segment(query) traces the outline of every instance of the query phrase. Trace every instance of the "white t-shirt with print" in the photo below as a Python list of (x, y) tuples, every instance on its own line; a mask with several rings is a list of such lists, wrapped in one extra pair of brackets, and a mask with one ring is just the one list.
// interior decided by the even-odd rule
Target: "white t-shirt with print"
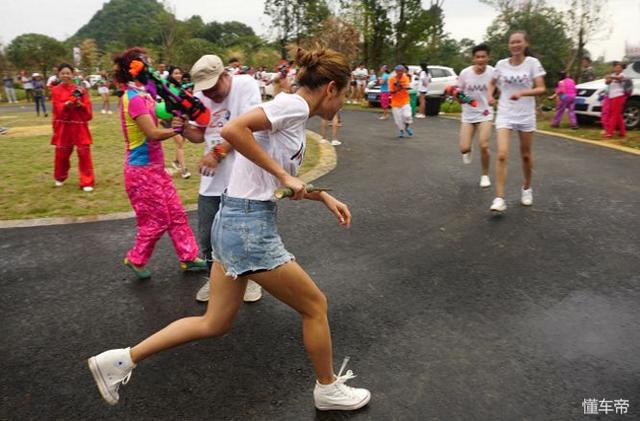
[(421, 93), (427, 93), (428, 91), (428, 86), (431, 82), (431, 78), (428, 72), (421, 70), (419, 75), (419, 79), (418, 90)]
[(464, 93), (472, 99), (476, 100), (478, 104), (476, 108), (468, 104), (462, 104), (462, 122), (469, 123), (474, 123), (486, 121), (493, 121), (494, 113), (493, 107), (489, 105), (487, 95), (489, 84), (494, 76), (494, 67), (487, 65), (483, 74), (477, 74), (474, 70), (474, 66), (470, 66), (462, 70), (459, 76), (459, 87)]
[[(223, 142), (220, 133), (224, 125), (230, 120), (235, 118), (261, 103), (261, 96), (255, 80), (250, 75), (234, 75), (232, 79), (230, 93), (221, 103), (216, 103), (201, 92), (194, 93), (211, 112), (211, 119), (204, 132), (205, 146), (205, 154), (209, 153), (215, 145)], [(227, 187), (236, 155), (232, 150), (218, 165), (213, 176), (201, 176), (199, 194), (205, 196), (220, 196)], [(196, 125), (194, 121), (190, 123)]]
[(532, 89), (535, 85), (535, 78), (546, 75), (546, 73), (539, 60), (533, 57), (527, 56), (523, 62), (518, 66), (514, 66), (509, 63), (509, 59), (503, 59), (498, 62), (495, 67), (494, 74), (500, 94), (496, 122), (500, 121), (518, 124), (528, 124), (535, 123), (535, 97), (531, 96), (522, 97), (517, 100), (510, 100), (511, 95), (519, 91)]
[(365, 81), (363, 80), (368, 78), (368, 70), (365, 68), (357, 68), (352, 71), (352, 75), (354, 79), (360, 82), (364, 82)]
[[(624, 89), (624, 84), (623, 86), (624, 79), (622, 80), (612, 80), (610, 84), (608, 85), (609, 87), (608, 92), (608, 96), (610, 99), (622, 96), (625, 94)], [(623, 74), (617, 74), (613, 73), (609, 76), (620, 76)]]
[[(304, 156), (306, 143), (305, 128), (310, 112), (307, 102), (300, 96), (296, 94), (280, 93), (271, 101), (260, 105), (271, 124), (271, 131), (267, 132), (253, 133), (260, 145), (266, 152), (270, 156), (290, 174), (296, 177)], [(227, 193), (230, 197), (263, 201), (274, 200), (274, 190), (282, 186), (277, 178), (257, 165), (241, 154), (237, 154), (228, 187)]]

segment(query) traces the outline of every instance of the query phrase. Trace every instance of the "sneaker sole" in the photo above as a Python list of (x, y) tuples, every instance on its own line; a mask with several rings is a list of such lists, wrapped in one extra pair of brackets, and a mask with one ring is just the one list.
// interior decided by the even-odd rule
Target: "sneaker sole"
[(489, 210), (493, 213), (500, 214), (505, 212), (506, 211), (506, 207), (505, 209), (491, 209)]
[(347, 411), (356, 410), (361, 408), (368, 404), (371, 398), (370, 392), (362, 401), (356, 404), (350, 406), (346, 406), (320, 405), (315, 405), (316, 409), (323, 411), (334, 410), (342, 410)]
[(113, 398), (108, 391), (108, 388), (105, 382), (98, 366), (97, 365), (95, 357), (92, 357), (87, 360), (88, 366), (102, 398), (107, 404), (111, 405), (115, 405), (119, 402)]
[(262, 294), (261, 294), (256, 297), (252, 296), (246, 297), (248, 296), (244, 296), (243, 298), (243, 301), (247, 303), (257, 302), (258, 301), (262, 298)]

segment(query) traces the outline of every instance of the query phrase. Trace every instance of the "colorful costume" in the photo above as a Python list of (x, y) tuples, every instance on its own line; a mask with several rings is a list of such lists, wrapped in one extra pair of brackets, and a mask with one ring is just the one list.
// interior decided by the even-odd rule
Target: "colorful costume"
[[(79, 160), (80, 187), (92, 187), (94, 183), (94, 177), (90, 147), (92, 139), (87, 122), (92, 119), (92, 107), (87, 90), (81, 89), (82, 95), (77, 99), (71, 94), (79, 88), (73, 84), (67, 85), (63, 83), (52, 88), (53, 126), (53, 133), (51, 144), (56, 146), (54, 178), (60, 182), (67, 180), (70, 163), (70, 156), (73, 151), (73, 147), (76, 146)], [(73, 103), (68, 104), (69, 100)]]
[(558, 95), (559, 101), (557, 105), (557, 111), (551, 126), (558, 127), (566, 109), (567, 111), (571, 127), (577, 127), (577, 121), (575, 111), (576, 88), (575, 83), (571, 78), (566, 78), (560, 81), (559, 80), (556, 90), (556, 94)]
[(156, 243), (167, 230), (180, 261), (186, 263), (197, 259), (199, 252), (195, 238), (189, 225), (187, 216), (171, 178), (165, 171), (163, 151), (160, 140), (148, 139), (133, 119), (148, 113), (156, 125), (155, 102), (142, 88), (129, 86), (121, 98), (120, 109), (122, 128), (126, 144), (126, 157), (124, 173), (126, 190), (137, 217), (138, 230), (134, 246), (127, 254), (128, 261), (137, 266), (144, 266), (150, 258)]

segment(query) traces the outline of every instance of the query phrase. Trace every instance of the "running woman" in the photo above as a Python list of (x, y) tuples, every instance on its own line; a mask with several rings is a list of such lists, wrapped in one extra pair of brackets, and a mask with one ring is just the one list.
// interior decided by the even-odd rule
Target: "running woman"
[(410, 126), (413, 122), (412, 117), (412, 112), (410, 104), (410, 99), (408, 91), (410, 90), (410, 78), (406, 74), (406, 67), (403, 65), (397, 65), (395, 68), (395, 74), (389, 78), (389, 89), (393, 118), (399, 130), (399, 138), (404, 138), (405, 132), (411, 137), (414, 133)]
[(482, 43), (472, 48), (473, 65), (463, 69), (459, 76), (459, 87), (466, 95), (477, 102), (477, 106), (473, 107), (468, 104), (462, 104), (462, 113), (460, 133), (460, 150), (464, 164), (470, 164), (472, 160), (472, 145), (473, 137), (477, 133), (481, 153), (482, 173), (479, 185), (484, 188), (491, 186), (489, 174), (490, 157), (489, 144), (494, 114), (493, 107), (489, 105), (487, 95), (490, 83), (493, 78), (494, 68), (488, 65), (490, 50), (486, 44)]
[[(201, 177), (198, 200), (198, 228), (200, 248), (210, 270), (213, 264), (211, 238), (211, 229), (214, 218), (220, 207), (221, 196), (227, 187), (235, 158), (235, 153), (229, 143), (224, 141), (220, 134), (223, 128), (228, 122), (261, 103), (261, 98), (258, 86), (251, 75), (233, 74), (225, 70), (221, 59), (214, 55), (203, 55), (193, 66), (190, 72), (194, 82), (194, 96), (201, 100), (210, 111), (211, 117), (209, 123), (206, 127), (197, 126), (195, 122), (191, 122), (184, 130), (185, 137), (195, 143), (205, 142), (205, 152), (199, 164)], [(262, 297), (261, 287), (253, 281), (249, 281), (244, 296), (244, 302), (256, 302)], [(209, 278), (196, 294), (196, 300), (200, 302), (208, 302), (210, 294)]]
[[(222, 196), (221, 208), (214, 221), (212, 235), (215, 262), (211, 274), (211, 299), (204, 316), (179, 319), (132, 348), (110, 350), (89, 359), (88, 363), (102, 397), (110, 404), (118, 403), (118, 387), (130, 379), (133, 368), (143, 360), (159, 352), (194, 340), (222, 335), (230, 330), (240, 305), (249, 275), (275, 297), (299, 312), (302, 318), (303, 341), (315, 371), (316, 379), (313, 395), (316, 408), (322, 410), (354, 410), (368, 404), (371, 394), (367, 389), (349, 387), (344, 383), (355, 376), (350, 369), (343, 376), (341, 369), (336, 377), (333, 368), (332, 344), (327, 315), (327, 300), (318, 287), (284, 247), (276, 227), (276, 207), (273, 198), (275, 188), (288, 186), (292, 191), (294, 200), (308, 199), (323, 202), (343, 227), (350, 227), (351, 215), (347, 206), (325, 192), (307, 193), (304, 182), (295, 177), (303, 158), (305, 149), (305, 124), (310, 117), (317, 115), (330, 121), (344, 102), (349, 78), (349, 65), (343, 55), (327, 49), (306, 52), (299, 49), (295, 57), (299, 65), (298, 82), (300, 86), (295, 94), (280, 94), (272, 101), (261, 105), (227, 124), (221, 134), (238, 152), (233, 168), (227, 193)], [(259, 136), (254, 136), (253, 132), (264, 132)]]
[(428, 91), (428, 87), (430, 83), (431, 79), (430, 74), (428, 69), (428, 65), (425, 61), (420, 64), (421, 69), (419, 73), (418, 79), (419, 111), (415, 117), (419, 119), (423, 119), (426, 118), (426, 103)]
[(137, 73), (136, 69), (145, 68), (147, 60), (147, 52), (140, 48), (131, 48), (114, 58), (115, 78), (124, 91), (120, 101), (120, 112), (122, 129), (126, 145), (126, 153), (124, 173), (125, 189), (136, 215), (138, 229), (134, 244), (125, 257), (124, 264), (130, 268), (139, 279), (151, 278), (151, 273), (145, 266), (152, 254), (156, 243), (164, 233), (168, 232), (180, 261), (180, 268), (186, 271), (207, 270), (206, 262), (198, 257), (199, 251), (194, 235), (189, 225), (188, 218), (171, 178), (165, 170), (163, 153), (161, 141), (171, 138), (182, 130), (182, 119), (173, 118), (171, 129), (159, 127), (155, 111), (156, 101), (146, 90), (144, 72)]
[(390, 97), (388, 81), (391, 75), (387, 65), (383, 65), (380, 70), (380, 76), (379, 80), (380, 86), (380, 100), (381, 106), (383, 110), (383, 115), (378, 118), (382, 120), (386, 120), (390, 117), (388, 115), (389, 103), (389, 95)]
[(531, 56), (529, 52), (529, 41), (527, 33), (523, 31), (516, 31), (510, 34), (508, 45), (511, 57), (499, 61), (496, 65), (493, 78), (489, 86), (488, 99), (490, 106), (495, 103), (494, 94), (496, 85), (500, 90), (500, 94), (496, 122), (498, 158), (496, 164), (496, 196), (489, 210), (496, 212), (504, 212), (507, 207), (504, 197), (504, 188), (506, 179), (510, 137), (513, 131), (518, 132), (519, 137), (524, 179), (521, 191), (521, 205), (530, 206), (534, 203), (531, 185), (533, 162), (532, 151), (533, 133), (536, 129), (535, 98), (545, 92), (544, 76), (546, 73), (539, 60)]

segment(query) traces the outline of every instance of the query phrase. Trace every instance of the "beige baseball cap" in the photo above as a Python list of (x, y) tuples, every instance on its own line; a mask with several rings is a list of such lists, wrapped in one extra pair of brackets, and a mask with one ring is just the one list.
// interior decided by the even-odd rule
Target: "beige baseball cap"
[(222, 60), (217, 55), (205, 55), (198, 59), (192, 67), (190, 72), (191, 78), (194, 83), (194, 91), (199, 91), (206, 90), (214, 86), (217, 82), (219, 77), (225, 70)]

